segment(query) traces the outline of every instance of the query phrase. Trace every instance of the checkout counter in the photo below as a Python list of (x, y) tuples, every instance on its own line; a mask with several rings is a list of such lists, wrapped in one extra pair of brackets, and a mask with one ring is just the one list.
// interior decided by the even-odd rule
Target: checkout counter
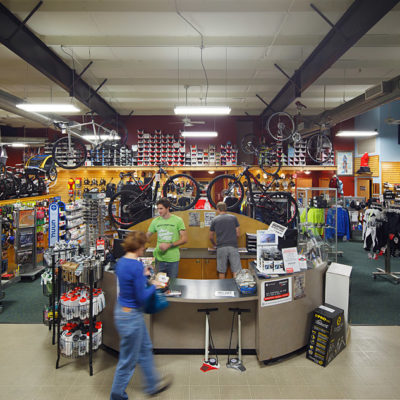
[[(208, 237), (208, 228), (203, 229), (203, 236), (194, 236), (193, 242), (205, 246), (201, 248), (191, 248), (181, 251), (181, 259), (178, 278), (170, 282), (170, 289), (181, 291), (181, 297), (169, 297), (169, 307), (159, 313), (145, 316), (155, 352), (197, 352), (204, 349), (204, 314), (196, 311), (200, 308), (218, 308), (217, 312), (210, 313), (210, 324), (216, 349), (228, 350), (232, 315), (230, 307), (250, 308), (251, 312), (242, 314), (242, 348), (244, 352), (255, 351), (260, 362), (282, 357), (307, 345), (313, 309), (323, 303), (323, 287), (326, 265), (321, 265), (317, 268), (308, 270), (278, 278), (266, 279), (256, 277), (257, 285), (257, 295), (245, 296), (239, 293), (234, 279), (217, 280), (215, 255), (207, 250), (207, 239), (201, 239)], [(119, 342), (118, 335), (114, 327), (113, 310), (116, 299), (116, 277), (112, 271), (105, 271), (102, 286), (105, 293), (107, 306), (103, 313), (103, 345), (118, 351)], [(267, 306), (262, 296), (264, 283), (289, 278), (291, 285), (300, 274), (302, 282), (305, 282), (303, 294), (297, 298), (292, 295), (290, 301)], [(267, 225), (239, 214), (238, 217), (242, 232), (255, 232), (259, 229), (267, 229)], [(255, 255), (241, 255), (243, 268), (248, 268), (250, 261), (254, 260)], [(147, 231), (150, 220), (137, 225), (135, 229)], [(225, 297), (219, 295), (221, 291), (233, 292), (233, 296)], [(175, 213), (184, 218), (188, 211)], [(215, 280), (207, 277), (214, 272), (215, 267)], [(190, 228), (185, 220), (188, 229), (189, 243), (191, 235)], [(239, 246), (243, 246), (243, 241), (239, 240)]]

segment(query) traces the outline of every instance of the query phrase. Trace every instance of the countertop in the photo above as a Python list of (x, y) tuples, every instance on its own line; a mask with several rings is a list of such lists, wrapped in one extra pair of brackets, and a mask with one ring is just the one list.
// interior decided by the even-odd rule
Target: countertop
[[(186, 248), (182, 247), (184, 248), (180, 248), (180, 253), (181, 259), (216, 259), (216, 251), (212, 251), (204, 248)], [(241, 259), (255, 259), (257, 254), (253, 253), (253, 254), (245, 252), (240, 251), (239, 253)], [(152, 256), (153, 250), (152, 248), (148, 248), (145, 255), (148, 256)]]

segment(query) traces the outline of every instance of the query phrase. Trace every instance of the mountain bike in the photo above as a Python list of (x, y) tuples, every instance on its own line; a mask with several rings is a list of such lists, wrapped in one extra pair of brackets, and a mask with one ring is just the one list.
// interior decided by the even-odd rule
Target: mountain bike
[[(63, 133), (68, 135), (59, 139), (53, 144), (52, 153), (55, 163), (59, 166), (65, 169), (74, 169), (84, 165), (87, 158), (87, 151), (86, 144), (89, 144), (93, 151), (101, 148), (110, 149), (108, 148), (116, 149), (120, 144), (120, 137), (115, 130), (106, 128), (106, 127), (97, 123), (93, 119), (89, 122), (77, 123), (54, 122), (54, 123)], [(126, 140), (126, 135), (123, 142), (123, 144)]]
[(306, 140), (306, 151), (311, 160), (318, 164), (322, 164), (332, 159), (333, 147), (332, 142), (329, 136), (329, 126), (321, 125), (319, 132), (304, 133), (303, 135), (300, 131), (304, 128), (301, 113), (306, 106), (297, 100), (296, 104), (297, 110), (297, 114), (294, 119), (290, 114), (283, 112), (277, 112), (271, 115), (267, 121), (266, 125), (266, 129), (271, 137), (277, 142), (288, 142), (297, 143), (303, 140)]
[[(162, 196), (168, 198), (171, 203), (171, 209), (175, 211), (183, 211), (192, 208), (197, 202), (200, 197), (200, 187), (197, 181), (189, 175), (183, 174), (178, 174), (170, 176), (160, 165), (157, 172), (142, 182), (139, 178), (135, 177), (133, 172), (129, 172), (124, 174), (120, 174), (121, 181), (128, 176), (130, 182), (114, 195), (111, 197), (108, 208), (109, 215), (113, 223), (119, 227), (128, 228), (143, 220), (143, 216), (148, 215), (152, 216), (152, 211), (158, 199), (160, 187)], [(161, 187), (160, 179), (164, 175), (167, 179)]]
[(245, 164), (244, 169), (238, 176), (227, 174), (218, 176), (211, 181), (207, 190), (207, 196), (211, 205), (215, 208), (218, 202), (222, 201), (226, 203), (229, 211), (237, 210), (240, 206), (245, 196), (245, 186), (247, 190), (247, 202), (255, 211), (255, 216), (260, 218), (264, 223), (269, 224), (274, 221), (282, 225), (288, 226), (295, 223), (298, 213), (298, 208), (295, 200), (289, 192), (273, 191), (269, 190), (274, 183), (279, 179), (280, 162), (276, 167), (274, 172), (270, 172), (265, 169), (264, 165), (261, 161), (259, 164), (264, 176), (271, 178), (266, 184), (261, 183), (257, 177), (249, 170), (253, 167)]

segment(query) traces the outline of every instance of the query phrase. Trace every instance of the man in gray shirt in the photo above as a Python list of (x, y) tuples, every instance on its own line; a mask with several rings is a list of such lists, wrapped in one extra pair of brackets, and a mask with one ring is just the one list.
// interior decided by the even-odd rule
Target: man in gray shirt
[(210, 228), (209, 237), (210, 241), (217, 249), (217, 270), (219, 274), (219, 279), (225, 279), (227, 269), (228, 259), (233, 277), (241, 270), (241, 265), (240, 256), (238, 250), (238, 238), (240, 234), (239, 227), (239, 223), (236, 217), (226, 212), (227, 208), (225, 202), (219, 202), (217, 205), (217, 216), (212, 220)]

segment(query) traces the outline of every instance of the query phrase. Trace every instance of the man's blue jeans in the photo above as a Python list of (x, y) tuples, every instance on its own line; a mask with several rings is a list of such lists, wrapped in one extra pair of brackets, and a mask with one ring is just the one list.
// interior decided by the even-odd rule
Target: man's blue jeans
[(166, 272), (169, 277), (172, 278), (177, 278), (178, 274), (179, 265), (179, 261), (175, 262), (156, 261), (156, 265), (158, 272)]
[(142, 370), (145, 381), (145, 391), (148, 395), (157, 391), (160, 378), (155, 368), (152, 350), (152, 344), (144, 322), (143, 313), (138, 309), (133, 309), (129, 312), (122, 311), (122, 307), (117, 303), (114, 312), (114, 319), (116, 327), (120, 337), (120, 343), (119, 358), (111, 390), (110, 400), (127, 400), (128, 396), (126, 392), (126, 388), (134, 372), (137, 362)]

